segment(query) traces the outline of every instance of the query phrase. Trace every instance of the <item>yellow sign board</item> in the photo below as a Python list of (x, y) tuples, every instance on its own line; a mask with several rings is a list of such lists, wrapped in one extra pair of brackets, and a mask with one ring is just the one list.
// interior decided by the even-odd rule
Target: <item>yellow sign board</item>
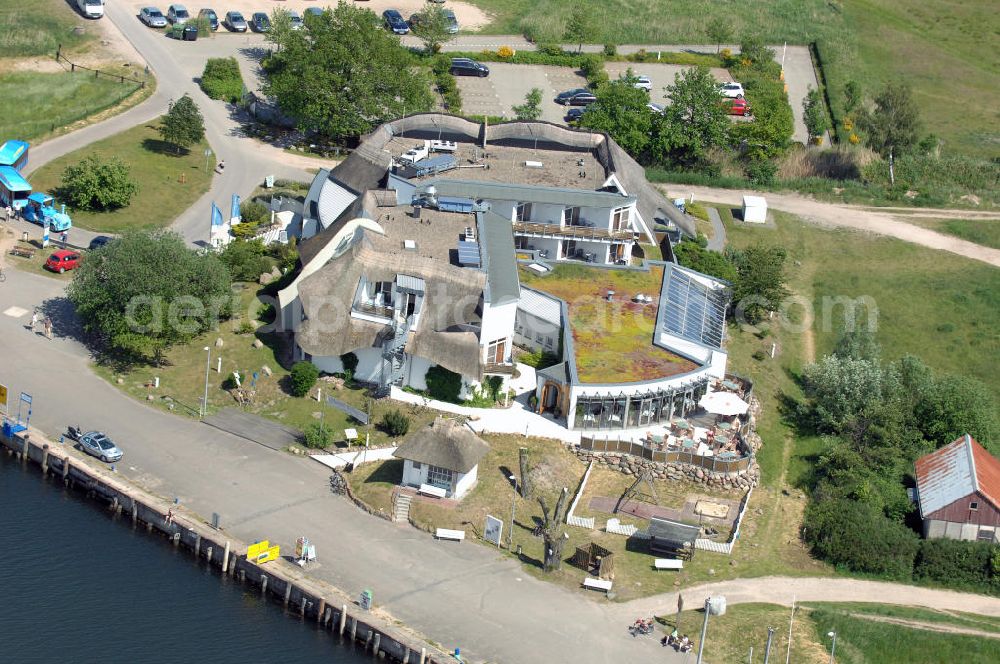
[(266, 540), (249, 546), (246, 557), (248, 561), (258, 564), (265, 563), (278, 558), (280, 554), (280, 545), (271, 546), (269, 542)]
[(0, 384), (0, 405), (5, 406), (7, 405), (7, 395), (8, 391), (5, 385)]

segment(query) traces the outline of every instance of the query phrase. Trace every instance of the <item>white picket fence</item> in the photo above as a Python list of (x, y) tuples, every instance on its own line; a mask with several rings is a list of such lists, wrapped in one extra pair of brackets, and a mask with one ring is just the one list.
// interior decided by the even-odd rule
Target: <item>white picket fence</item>
[(610, 518), (607, 522), (605, 529), (607, 533), (622, 535), (629, 537), (635, 535), (639, 528), (632, 524), (621, 524), (619, 519), (615, 518)]
[(735, 522), (732, 534), (729, 540), (725, 543), (716, 542), (711, 540), (701, 538), (695, 539), (695, 548), (697, 549), (730, 555), (739, 537), (742, 524), (753, 490), (752, 486), (748, 491), (744, 498)]
[(574, 512), (583, 493), (585, 488), (595, 461), (591, 460), (580, 484), (580, 485), (567, 513), (566, 522), (569, 525), (585, 528), (593, 530), (595, 526), (595, 518), (586, 518), (574, 516)]

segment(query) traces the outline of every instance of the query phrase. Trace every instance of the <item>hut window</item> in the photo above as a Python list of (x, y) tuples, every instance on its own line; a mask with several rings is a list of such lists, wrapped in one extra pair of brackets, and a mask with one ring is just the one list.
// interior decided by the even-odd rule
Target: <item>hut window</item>
[(976, 501), (971, 501), (969, 509), (973, 511), (977, 511), (978, 509), (978, 502)]
[(419, 470), (423, 467), (422, 466), (421, 462), (416, 461), (412, 461), (412, 468), (415, 470)]
[(428, 468), (428, 483), (433, 486), (450, 490), (452, 483), (452, 478), (453, 474), (451, 470), (445, 468), (429, 465)]

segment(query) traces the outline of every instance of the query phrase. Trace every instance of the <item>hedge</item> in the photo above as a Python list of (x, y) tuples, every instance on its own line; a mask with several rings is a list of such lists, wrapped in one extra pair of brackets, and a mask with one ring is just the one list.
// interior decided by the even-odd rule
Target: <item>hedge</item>
[(226, 58), (211, 58), (207, 60), (200, 82), (201, 89), (211, 98), (223, 100), (232, 103), (237, 103), (241, 100), (244, 87), (237, 60), (233, 57)]
[(993, 556), (1000, 558), (1000, 548), (985, 542), (964, 541), (943, 539), (922, 540), (916, 559), (914, 569), (914, 578), (954, 588), (963, 588), (978, 592), (986, 591), (996, 593), (1000, 590), (1000, 570), (993, 570)]

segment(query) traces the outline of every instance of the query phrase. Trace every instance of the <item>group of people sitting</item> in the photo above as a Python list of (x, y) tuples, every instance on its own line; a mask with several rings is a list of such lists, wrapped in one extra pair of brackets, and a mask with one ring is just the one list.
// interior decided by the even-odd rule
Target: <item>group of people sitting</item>
[(674, 647), (679, 652), (685, 653), (689, 652), (693, 649), (694, 643), (686, 634), (680, 638), (677, 631), (675, 628), (669, 635), (665, 636), (661, 640), (661, 645), (665, 647), (670, 646)]

